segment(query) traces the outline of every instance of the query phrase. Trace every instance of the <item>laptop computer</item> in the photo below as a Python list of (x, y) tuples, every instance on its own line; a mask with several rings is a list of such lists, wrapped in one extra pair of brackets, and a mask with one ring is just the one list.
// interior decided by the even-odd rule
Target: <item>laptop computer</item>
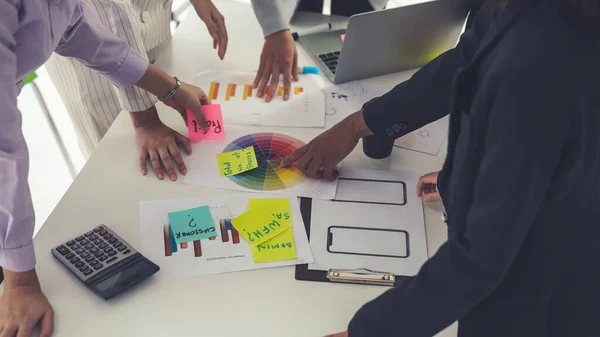
[(455, 46), (464, 26), (468, 12), (466, 1), (436, 0), (423, 3), (354, 15), (349, 20), (345, 35), (345, 39), (342, 43), (341, 35), (345, 31), (334, 31), (299, 37), (299, 42), (333, 83), (342, 83), (421, 67), (442, 53)]

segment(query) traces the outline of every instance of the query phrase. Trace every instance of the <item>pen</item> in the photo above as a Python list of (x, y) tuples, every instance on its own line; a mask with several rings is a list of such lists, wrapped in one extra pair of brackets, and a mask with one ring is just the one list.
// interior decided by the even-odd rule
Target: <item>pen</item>
[(300, 36), (304, 36), (314, 34), (330, 31), (332, 27), (333, 26), (329, 23), (325, 23), (323, 24), (315, 25), (315, 26), (308, 28), (298, 32), (293, 32), (292, 34), (294, 41), (297, 41)]

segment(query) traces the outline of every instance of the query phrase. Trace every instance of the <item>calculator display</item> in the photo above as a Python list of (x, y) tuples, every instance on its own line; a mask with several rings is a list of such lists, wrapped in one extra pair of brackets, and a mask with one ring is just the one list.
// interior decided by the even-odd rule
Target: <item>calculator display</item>
[(130, 285), (139, 281), (145, 277), (145, 274), (148, 269), (153, 267), (151, 264), (144, 260), (140, 260), (132, 265), (130, 265), (126, 268), (103, 280), (94, 285), (95, 288), (101, 292), (104, 292), (116, 288), (126, 288)]

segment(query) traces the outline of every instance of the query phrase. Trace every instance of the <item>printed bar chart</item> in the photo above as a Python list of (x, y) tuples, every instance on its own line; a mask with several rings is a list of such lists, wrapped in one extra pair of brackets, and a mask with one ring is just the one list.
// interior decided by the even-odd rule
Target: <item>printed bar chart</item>
[[(221, 219), (219, 221), (221, 232), (221, 242), (224, 243), (230, 242), (230, 237), (232, 244), (240, 244), (240, 239), (239, 234), (235, 228), (231, 225), (231, 219)], [(178, 245), (176, 244), (174, 236), (169, 224), (165, 224), (163, 228), (163, 235), (165, 252), (165, 256), (171, 256), (178, 251)], [(194, 256), (197, 257), (202, 257), (202, 249), (201, 240), (193, 240)], [(181, 243), (179, 246), (180, 249), (188, 249), (188, 243)], [(217, 235), (209, 238), (210, 241), (216, 241)]]
[[(219, 92), (220, 82), (211, 82), (209, 92), (209, 97), (212, 101), (219, 100)], [(238, 84), (233, 83), (229, 83), (226, 88), (224, 100), (226, 101), (230, 101), (232, 97), (235, 97), (236, 91)], [(255, 89), (252, 85), (244, 84), (241, 99), (245, 101), (253, 97), (253, 90)], [(293, 89), (294, 95), (298, 95), (304, 92), (302, 87), (294, 87)], [(277, 96), (283, 96), (284, 86), (277, 86)], [(265, 97), (265, 93), (270, 90), (270, 86), (265, 86), (264, 92), (262, 96), (256, 96), (262, 99)], [(240, 88), (242, 85), (240, 83)]]

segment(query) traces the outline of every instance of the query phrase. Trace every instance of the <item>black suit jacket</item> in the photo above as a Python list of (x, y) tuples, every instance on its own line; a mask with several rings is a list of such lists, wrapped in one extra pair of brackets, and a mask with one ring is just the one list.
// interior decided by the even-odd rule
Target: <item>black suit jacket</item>
[(589, 337), (600, 335), (597, 323), (600, 311), (600, 98), (598, 83), (600, 76), (600, 30), (588, 31), (551, 0), (513, 0), (501, 13), (486, 5), (479, 12), (472, 28), (463, 35), (457, 47), (439, 57), (387, 94), (366, 104), (363, 112), (368, 126), (377, 136), (397, 138), (450, 113), (448, 153), (437, 184), (448, 215), (448, 239), (415, 276), (362, 307), (349, 324), (349, 337), (400, 336), (413, 337), (432, 336), (458, 319), (460, 337)]

